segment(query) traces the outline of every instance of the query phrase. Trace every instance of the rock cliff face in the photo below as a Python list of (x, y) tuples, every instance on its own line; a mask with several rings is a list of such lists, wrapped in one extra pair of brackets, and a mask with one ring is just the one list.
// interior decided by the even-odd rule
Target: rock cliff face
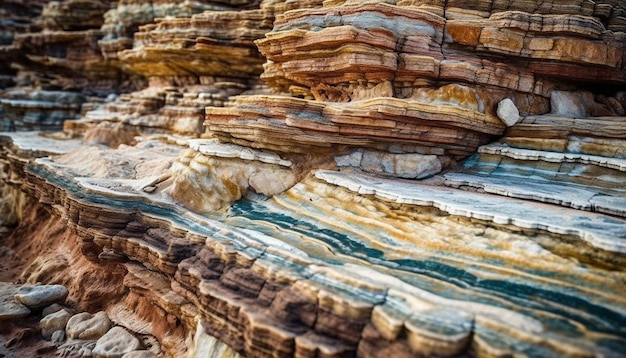
[[(0, 114), (5, 132), (0, 133), (1, 185), (0, 224), (0, 356), (219, 357), (621, 356), (626, 348), (626, 188), (626, 5), (618, 1), (504, 1), (418, 0), (378, 1), (232, 0), (169, 2), (67, 0), (56, 2), (5, 1), (0, 14)], [(32, 304), (33, 291), (39, 296), (61, 294)]]

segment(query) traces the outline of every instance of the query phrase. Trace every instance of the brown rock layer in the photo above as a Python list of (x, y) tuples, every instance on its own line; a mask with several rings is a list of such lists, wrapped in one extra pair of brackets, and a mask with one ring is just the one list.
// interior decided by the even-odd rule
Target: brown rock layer
[(466, 156), (487, 140), (491, 135), (501, 133), (504, 127), (497, 118), (489, 117), (477, 111), (464, 110), (451, 106), (444, 106), (427, 103), (419, 103), (393, 98), (377, 98), (344, 104), (327, 103), (281, 96), (237, 97), (233, 107), (222, 108), (207, 108), (207, 127), (222, 140), (258, 148), (264, 148), (285, 152), (306, 152), (312, 149), (327, 150), (339, 146), (373, 147), (383, 150), (393, 150), (413, 153), (458, 156)]
[[(142, 26), (134, 39), (134, 49), (123, 51), (118, 54), (125, 70), (149, 77), (190, 75), (203, 76), (216, 76), (251, 77), (260, 74), (264, 60), (252, 42), (261, 37), (272, 28), (273, 14), (262, 10), (245, 10), (247, 11), (207, 12), (191, 16), (191, 18), (163, 19), (154, 24)], [(160, 58), (155, 64), (154, 58)]]
[[(68, 123), (65, 130), (79, 134), (103, 121), (119, 122), (138, 127), (143, 130), (191, 135), (199, 135), (204, 132), (205, 106), (223, 106), (231, 97), (246, 91), (263, 91), (258, 76), (262, 71), (263, 58), (253, 43), (271, 29), (275, 12), (297, 5), (297, 1), (286, 6), (281, 2), (268, 1), (259, 5), (255, 2), (218, 3), (196, 3), (179, 6), (165, 3), (147, 6), (131, 3), (120, 6), (106, 15), (107, 21), (102, 29), (109, 32), (99, 43), (106, 58), (110, 58), (126, 71), (148, 78), (148, 89), (122, 95), (119, 99), (96, 111), (91, 112), (79, 124)], [(129, 30), (136, 28), (132, 50), (127, 38), (116, 32), (121, 29)], [(154, 16), (154, 23), (143, 25), (153, 20), (150, 16)], [(179, 18), (165, 17), (176, 14)], [(157, 18), (156, 14), (162, 14), (163, 18)]]
[[(0, 225), (18, 226), (0, 232), (0, 259), (15, 260), (15, 268), (1, 267), (0, 273), (30, 283), (58, 283), (70, 288), (68, 303), (87, 311), (105, 310), (112, 321), (138, 334), (155, 336), (167, 356), (203, 355), (208, 345), (231, 356), (379, 357), (483, 355), (488, 356), (614, 356), (625, 344), (626, 302), (621, 294), (626, 256), (626, 193), (619, 185), (626, 177), (626, 135), (623, 129), (626, 100), (626, 8), (621, 1), (530, 1), (401, 0), (397, 1), (315, 0), (119, 1), (67, 0), (33, 5), (11, 0), (1, 12), (25, 23), (0, 22), (0, 65), (7, 65), (0, 82), (21, 86), (0, 94), (5, 130), (63, 128), (65, 132), (41, 137), (26, 135), (0, 136), (1, 178)], [(423, 183), (391, 178), (427, 178)]]
[(108, 7), (108, 2), (100, 3), (84, 1), (68, 0), (61, 3), (54, 2), (45, 6), (41, 15), (41, 22), (43, 26), (43, 31), (16, 35), (13, 44), (25, 58), (19, 64), (21, 73), (28, 74), (35, 77), (30, 79), (30, 84), (45, 89), (55, 89), (79, 91), (86, 93), (107, 93), (119, 86), (118, 78), (121, 73), (102, 58), (97, 42), (103, 36), (98, 27), (102, 24), (101, 16)]

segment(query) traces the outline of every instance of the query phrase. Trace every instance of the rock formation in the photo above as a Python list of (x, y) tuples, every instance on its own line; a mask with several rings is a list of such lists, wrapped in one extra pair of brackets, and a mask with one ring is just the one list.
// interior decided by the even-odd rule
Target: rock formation
[(26, 4), (8, 0), (0, 13), (1, 117), (6, 132), (0, 133), (0, 227), (0, 356), (217, 357), (621, 356), (626, 346), (626, 271), (626, 132), (626, 7), (621, 1), (518, 1), (404, 0), (394, 1), (313, 0), (119, 1), (69, 0)]

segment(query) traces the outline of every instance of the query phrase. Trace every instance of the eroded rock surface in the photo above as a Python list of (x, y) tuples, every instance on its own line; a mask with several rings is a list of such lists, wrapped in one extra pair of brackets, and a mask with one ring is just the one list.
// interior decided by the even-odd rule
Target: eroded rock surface
[(368, 357), (459, 356), (621, 356), (626, 346), (626, 301), (623, 294), (626, 258), (626, 134), (624, 130), (626, 101), (626, 7), (618, 1), (403, 1), (301, 0), (151, 2), (66, 0), (58, 2), (34, 2), (31, 8), (16, 0), (0, 11), (0, 115), (5, 130), (60, 130), (53, 133), (17, 132), (0, 134), (0, 225), (0, 273), (2, 280), (67, 290), (52, 314), (49, 300), (17, 304), (15, 284), (1, 283), (11, 295), (0, 300), (0, 316), (13, 319), (0, 333), (10, 354), (78, 356)]
[(67, 334), (68, 338), (73, 339), (89, 340), (90, 339), (98, 339), (108, 332), (112, 324), (106, 313), (102, 311), (92, 315), (86, 312), (77, 314), (68, 319), (67, 326)]
[(47, 306), (53, 303), (63, 302), (69, 293), (63, 285), (36, 285), (34, 286), (22, 286), (15, 294), (15, 299), (30, 308), (39, 308)]
[(99, 338), (92, 352), (97, 357), (121, 357), (127, 353), (138, 350), (142, 346), (137, 338), (121, 327), (112, 327), (106, 334)]
[(6, 282), (1, 282), (0, 287), (2, 288), (1, 293), (0, 316), (0, 321), (4, 321), (18, 319), (26, 316), (30, 314), (30, 309), (25, 305), (20, 302), (15, 300), (15, 295), (19, 289), (19, 286)]

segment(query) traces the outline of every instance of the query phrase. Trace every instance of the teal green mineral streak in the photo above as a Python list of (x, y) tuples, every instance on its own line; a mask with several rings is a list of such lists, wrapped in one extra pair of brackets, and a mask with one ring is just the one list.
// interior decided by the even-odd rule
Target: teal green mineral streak
[[(616, 337), (603, 339), (596, 342), (604, 350), (623, 352), (626, 342), (622, 337), (626, 337), (626, 316), (616, 310), (592, 303), (589, 299), (562, 292), (558, 289), (550, 290), (529, 284), (500, 280), (483, 280), (463, 269), (438, 262), (435, 258), (419, 260), (408, 258), (396, 260), (386, 260), (384, 252), (370, 247), (362, 239), (333, 230), (305, 216), (294, 218), (272, 210), (262, 203), (239, 201), (233, 205), (228, 214), (230, 218), (246, 217), (247, 229), (260, 231), (272, 236), (265, 228), (274, 227), (279, 231), (292, 232), (330, 247), (334, 253), (345, 257), (320, 256), (307, 252), (312, 259), (322, 261), (328, 264), (339, 264), (356, 260), (364, 261), (376, 266), (382, 272), (391, 274), (408, 283), (449, 298), (472, 301), (507, 308), (540, 319), (545, 326), (567, 337), (574, 338), (582, 336), (576, 327), (568, 323), (567, 319), (582, 323), (590, 330), (607, 333)], [(229, 244), (253, 257), (262, 257), (267, 261), (317, 282), (331, 289), (375, 305), (384, 302), (384, 294), (347, 287), (319, 275), (312, 275), (306, 268), (249, 246), (243, 241), (231, 235), (220, 233), (221, 224), (209, 225), (212, 220), (207, 219), (205, 225), (184, 216), (181, 208), (171, 205), (156, 205), (140, 200), (107, 197), (92, 193), (86, 193), (74, 181), (53, 174), (40, 165), (28, 165), (28, 171), (68, 191), (71, 197), (89, 203), (118, 209), (123, 208), (131, 214), (139, 212), (169, 220), (178, 226)], [(505, 346), (516, 346), (515, 350), (534, 357), (554, 356), (554, 352), (524, 343), (491, 331), (478, 324), (476, 331), (481, 337)], [(548, 319), (541, 316), (544, 312), (558, 316)], [(506, 304), (496, 298), (505, 299)], [(564, 306), (570, 310), (560, 309)]]
[[(558, 288), (550, 290), (537, 286), (504, 280), (483, 280), (462, 269), (439, 262), (435, 259), (419, 260), (412, 259), (386, 260), (383, 252), (370, 248), (358, 238), (349, 236), (323, 227), (320, 223), (307, 221), (305, 217), (295, 218), (273, 211), (260, 203), (241, 201), (234, 204), (229, 214), (233, 216), (244, 216), (252, 222), (268, 222), (288, 230), (299, 232), (309, 238), (321, 241), (331, 246), (334, 252), (358, 258), (373, 264), (388, 268), (392, 274), (413, 285), (453, 299), (467, 300), (512, 309), (495, 298), (499, 297), (513, 303), (519, 312), (536, 317), (534, 310), (550, 313), (562, 318), (551, 319), (546, 325), (571, 337), (581, 337), (576, 327), (567, 323), (568, 319), (583, 323), (588, 329), (620, 336), (626, 334), (626, 317), (615, 310), (593, 303), (587, 298), (576, 297), (576, 292), (568, 293), (560, 292)], [(458, 286), (458, 290), (453, 291), (432, 286), (432, 280), (425, 280), (419, 277), (427, 277)], [(571, 310), (562, 310), (561, 305), (569, 306)], [(300, 229), (303, 227), (314, 228), (309, 230)], [(374, 251), (374, 255), (362, 254)], [(494, 297), (491, 299), (483, 294)]]
[[(319, 228), (317, 225), (304, 221), (279, 213), (268, 211), (260, 205), (247, 201), (239, 201), (232, 206), (231, 210), (231, 214), (237, 216), (243, 216), (252, 220), (267, 221), (282, 227), (321, 241), (331, 246), (339, 252), (362, 258), (384, 258), (384, 252), (369, 247), (358, 240), (337, 232), (324, 228)], [(315, 230), (308, 230), (303, 228), (306, 227), (315, 227)]]
[(174, 206), (158, 205), (153, 205), (147, 202), (135, 200), (118, 199), (90, 193), (85, 193), (82, 188), (73, 181), (51, 173), (43, 167), (34, 165), (29, 165), (27, 169), (30, 172), (44, 178), (51, 183), (68, 191), (73, 198), (89, 203), (96, 204), (107, 207), (126, 210), (131, 214), (137, 212), (148, 214), (155, 217), (164, 218), (172, 222), (181, 227), (186, 228), (203, 235), (216, 237), (220, 236), (217, 230), (202, 225), (190, 219), (180, 215), (180, 210)]
[[(616, 312), (601, 306), (592, 303), (585, 299), (553, 290), (548, 290), (508, 281), (490, 280), (481, 280), (477, 282), (475, 287), (501, 293), (507, 296), (515, 296), (534, 301), (541, 300), (544, 304), (544, 310), (578, 321), (595, 330), (601, 332), (612, 333), (616, 331), (622, 331), (626, 336), (626, 317)], [(593, 319), (587, 319), (579, 315), (575, 315), (565, 310), (559, 309), (557, 305), (561, 305), (590, 314)]]

